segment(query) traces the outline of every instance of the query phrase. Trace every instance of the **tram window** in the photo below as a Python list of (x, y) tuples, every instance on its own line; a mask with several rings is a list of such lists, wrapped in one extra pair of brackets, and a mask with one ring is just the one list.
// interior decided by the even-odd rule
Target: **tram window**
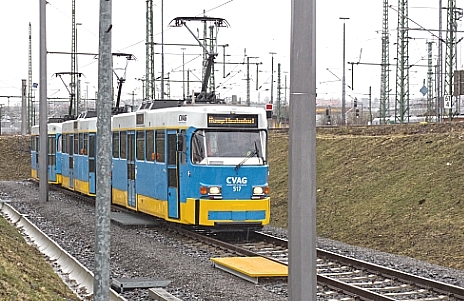
[(177, 139), (177, 135), (171, 134), (169, 134), (168, 137), (168, 164), (171, 165), (175, 165), (176, 163), (176, 158), (177, 150), (176, 151), (177, 144), (176, 146)]
[(40, 151), (39, 136), (36, 136), (35, 139), (36, 151)]
[(83, 155), (87, 155), (88, 153), (88, 133), (84, 133), (83, 138), (83, 142), (82, 153)]
[(72, 157), (73, 151), (73, 136), (69, 135), (68, 136), (68, 152)]
[(89, 144), (88, 153), (89, 157), (95, 157), (95, 135), (90, 135), (89, 138)]
[(57, 151), (58, 152), (62, 152), (62, 143), (63, 135), (59, 135), (58, 140), (56, 145)]
[(204, 131), (196, 131), (192, 136), (191, 148), (192, 160), (193, 163), (200, 163), (205, 157), (204, 139), (205, 139)]
[(149, 161), (153, 161), (155, 160), (154, 145), (154, 132), (152, 131), (147, 131), (146, 134), (146, 160)]
[(144, 160), (144, 152), (145, 132), (143, 131), (137, 131), (136, 134), (136, 156), (137, 160)]
[(84, 133), (79, 133), (79, 147), (78, 154), (83, 155), (84, 155)]
[(119, 145), (120, 147), (119, 138), (119, 132), (114, 132), (113, 135), (113, 158), (119, 158)]
[(157, 162), (165, 162), (165, 135), (164, 131), (160, 130), (158, 130), (155, 132), (156, 142), (156, 153), (155, 158)]
[(181, 139), (183, 141), (182, 145), (182, 149), (180, 151), (180, 160), (181, 164), (185, 165), (187, 160), (187, 147), (186, 138), (186, 134), (185, 130), (181, 130), (179, 134), (179, 138), (177, 139)]
[(32, 136), (30, 141), (31, 145), (31, 150), (33, 151), (37, 150), (35, 148), (35, 142), (34, 144), (35, 140), (35, 138), (36, 137)]
[(79, 138), (78, 140), (79, 135), (78, 134), (74, 134), (74, 152), (72, 153), (77, 154), (78, 154), (79, 146)]
[(90, 136), (89, 137), (89, 150), (88, 155), (89, 153), (89, 172), (95, 172), (95, 137), (96, 136), (92, 135)]
[(62, 147), (62, 153), (66, 153), (68, 152), (67, 149), (67, 140), (68, 136), (67, 138), (68, 135), (64, 134), (63, 136), (62, 134), (62, 141), (61, 139)]
[(55, 136), (53, 135), (49, 135), (48, 138), (48, 154), (55, 154)]
[(120, 158), (122, 159), (126, 159), (126, 136), (127, 136), (126, 132), (121, 132), (120, 135)]

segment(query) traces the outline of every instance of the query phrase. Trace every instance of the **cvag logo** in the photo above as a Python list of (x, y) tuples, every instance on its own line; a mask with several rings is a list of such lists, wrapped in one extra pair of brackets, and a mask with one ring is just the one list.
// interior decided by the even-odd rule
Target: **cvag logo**
[(239, 184), (246, 185), (248, 180), (247, 177), (227, 177), (226, 179), (226, 183), (230, 185), (235, 185)]

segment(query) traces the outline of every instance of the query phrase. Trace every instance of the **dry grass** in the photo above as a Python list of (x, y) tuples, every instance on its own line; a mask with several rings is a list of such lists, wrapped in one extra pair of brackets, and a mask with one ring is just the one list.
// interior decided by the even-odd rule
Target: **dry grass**
[[(408, 256), (453, 268), (464, 269), (464, 255), (461, 250), (464, 242), (464, 168), (464, 124), (442, 124), (440, 125), (416, 125), (361, 128), (317, 129), (317, 235), (356, 245)], [(273, 225), (287, 228), (287, 220), (288, 134), (271, 134), (269, 139), (270, 165), (270, 182), (272, 202), (271, 215)]]

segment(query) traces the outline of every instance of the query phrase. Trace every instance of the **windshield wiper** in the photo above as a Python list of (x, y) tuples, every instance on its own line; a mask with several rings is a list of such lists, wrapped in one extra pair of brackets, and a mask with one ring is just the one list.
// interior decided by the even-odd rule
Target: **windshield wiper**
[(256, 141), (254, 142), (255, 150), (248, 155), (239, 163), (235, 166), (234, 170), (237, 171), (247, 160), (255, 155), (259, 158), (259, 151), (257, 146)]

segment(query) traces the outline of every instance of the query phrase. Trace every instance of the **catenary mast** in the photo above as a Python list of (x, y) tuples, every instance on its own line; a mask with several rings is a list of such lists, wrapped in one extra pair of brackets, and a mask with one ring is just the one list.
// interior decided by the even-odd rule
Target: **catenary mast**
[(380, 122), (384, 124), (386, 123), (386, 118), (389, 112), (389, 32), (388, 9), (388, 0), (383, 0), (383, 8), (382, 31), (382, 46), (381, 69), (381, 78), (380, 105)]
[(153, 0), (147, 0), (146, 15), (146, 76), (145, 97), (148, 101), (155, 98), (154, 69), (154, 52), (153, 29)]
[[(447, 15), (447, 27), (446, 46), (445, 69), (445, 82), (444, 95), (453, 95), (453, 81), (454, 69), (456, 58), (456, 37), (457, 23), (456, 12), (457, 14), (456, 5), (456, 0), (448, 0)], [(452, 108), (450, 108), (448, 112), (443, 111), (443, 115), (448, 114), (450, 121), (452, 117)]]
[(408, 33), (408, 0), (398, 0), (398, 17), (397, 54), (396, 77), (396, 91), (395, 114), (395, 123), (407, 123), (409, 120), (409, 72)]
[(71, 76), (70, 93), (71, 101), (70, 99), (71, 106), (72, 104), (74, 108), (73, 112), (69, 112), (73, 115), (77, 116), (76, 90), (76, 77), (77, 73), (76, 68), (76, 33), (75, 10), (75, 0), (72, 0), (72, 38), (71, 61)]
[(27, 132), (30, 133), (30, 129), (33, 124), (32, 123), (33, 118), (32, 115), (33, 109), (32, 111), (33, 106), (32, 99), (32, 37), (31, 24), (29, 21), (29, 44), (28, 65), (28, 80), (27, 87), (28, 91), (27, 112)]

